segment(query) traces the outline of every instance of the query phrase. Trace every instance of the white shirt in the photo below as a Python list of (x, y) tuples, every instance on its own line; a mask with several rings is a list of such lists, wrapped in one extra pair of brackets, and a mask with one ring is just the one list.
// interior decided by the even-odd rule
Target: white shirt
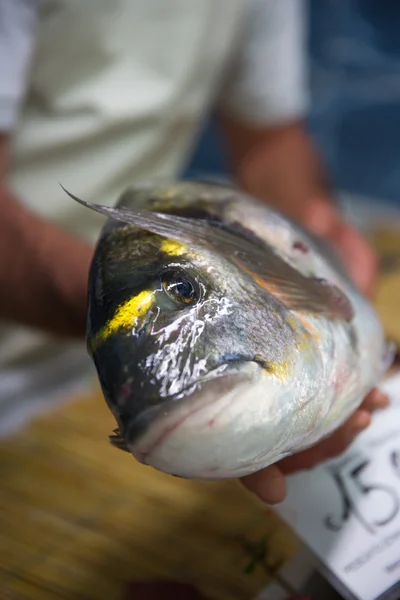
[[(77, 195), (99, 203), (113, 205), (124, 188), (141, 179), (178, 177), (195, 143), (197, 134), (210, 108), (220, 105), (241, 119), (256, 124), (274, 124), (304, 115), (307, 107), (307, 86), (303, 45), (305, 32), (304, 0), (43, 0), (0, 0), (0, 130), (12, 132), (12, 158), (9, 182), (19, 199), (44, 216), (89, 239), (95, 240), (104, 219), (72, 202), (59, 187), (59, 182)], [(10, 356), (11, 339), (1, 335), (0, 356)], [(23, 329), (22, 339), (29, 339)]]

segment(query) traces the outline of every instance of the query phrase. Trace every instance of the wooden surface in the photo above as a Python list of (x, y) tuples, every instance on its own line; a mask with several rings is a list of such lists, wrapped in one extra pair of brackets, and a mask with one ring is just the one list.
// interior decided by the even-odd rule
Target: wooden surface
[[(259, 505), (236, 482), (196, 483), (173, 478), (137, 464), (132, 457), (111, 447), (107, 441), (115, 423), (96, 388), (90, 397), (78, 399), (37, 420), (14, 437), (0, 443), (0, 598), (6, 600), (52, 600), (56, 598), (98, 600), (116, 600), (122, 598), (126, 580), (138, 578), (150, 579), (159, 578), (183, 579), (195, 583), (217, 600), (251, 600), (268, 581), (266, 565), (273, 569), (294, 553), (295, 543), (290, 533), (266, 508)], [(377, 296), (377, 305), (389, 334), (400, 343), (399, 297), (400, 293), (400, 237), (398, 233), (378, 231), (375, 239), (388, 258)]]
[[(291, 535), (235, 482), (213, 483), (196, 483), (170, 477), (138, 464), (131, 456), (110, 446), (107, 437), (115, 424), (98, 393), (89, 398), (76, 401), (37, 421), (10, 441), (0, 445), (0, 598), (47, 600), (57, 598), (112, 600), (121, 598), (125, 581), (134, 578), (182, 578), (199, 584), (216, 599), (251, 599), (269, 580), (264, 568), (251, 565), (253, 556), (265, 554), (267, 563), (274, 567), (290, 555), (295, 547)], [(245, 550), (244, 544), (257, 544), (253, 551)], [(274, 549), (269, 553), (263, 538)]]
[(375, 301), (379, 313), (388, 336), (392, 339), (400, 346), (400, 236), (400, 223), (396, 222), (391, 225), (389, 223), (384, 227), (380, 227), (375, 230), (374, 241), (377, 248), (379, 248), (382, 264), (381, 276)]

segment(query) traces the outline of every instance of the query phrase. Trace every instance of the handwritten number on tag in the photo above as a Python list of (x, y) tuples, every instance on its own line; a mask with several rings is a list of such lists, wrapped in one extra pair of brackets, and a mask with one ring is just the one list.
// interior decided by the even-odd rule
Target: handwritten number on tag
[(397, 476), (400, 478), (400, 452), (395, 450), (391, 452), (390, 457), (390, 462)]
[(336, 523), (331, 515), (327, 515), (324, 519), (324, 523), (327, 528), (335, 532), (340, 531), (343, 525), (350, 517), (354, 509), (351, 499), (348, 494), (344, 481), (339, 471), (337, 471), (333, 468), (331, 471), (331, 475), (339, 491), (342, 503), (342, 513), (340, 518), (341, 522), (340, 525)]
[(360, 477), (363, 472), (369, 465), (371, 461), (365, 459), (365, 461), (352, 470), (350, 474), (362, 494), (366, 495), (374, 491), (381, 491), (387, 494), (392, 500), (393, 506), (392, 510), (387, 517), (380, 520), (376, 520), (374, 524), (377, 526), (384, 526), (391, 522), (397, 515), (399, 511), (399, 501), (395, 490), (388, 486), (380, 484), (370, 485), (363, 483)]
[(342, 505), (342, 511), (339, 524), (335, 521), (332, 515), (327, 515), (324, 520), (325, 526), (329, 529), (335, 532), (340, 531), (344, 523), (348, 521), (353, 514), (358, 519), (365, 529), (371, 533), (375, 533), (373, 529), (363, 518), (357, 509), (357, 507), (354, 503), (348, 490), (346, 485), (346, 481), (339, 469), (331, 468), (331, 475), (337, 487), (340, 494)]
[[(400, 507), (399, 500), (395, 490), (389, 486), (383, 485), (379, 483), (369, 483), (364, 480), (364, 473), (372, 461), (363, 458), (346, 476), (343, 473), (344, 468), (336, 467), (330, 468), (330, 473), (340, 494), (342, 506), (342, 512), (337, 522), (332, 515), (327, 515), (324, 519), (324, 523), (327, 528), (336, 532), (340, 531), (344, 524), (353, 516), (357, 519), (367, 532), (374, 534), (376, 533), (374, 527), (381, 527), (391, 522), (398, 514)], [(352, 493), (353, 488), (365, 499), (375, 492), (379, 492), (388, 498), (392, 507), (388, 514), (382, 516), (378, 519), (371, 522), (363, 516)], [(399, 469), (398, 474), (400, 478), (400, 455), (396, 455), (395, 459), (392, 452), (391, 459), (393, 465), (396, 463)], [(379, 502), (379, 507), (383, 504)]]

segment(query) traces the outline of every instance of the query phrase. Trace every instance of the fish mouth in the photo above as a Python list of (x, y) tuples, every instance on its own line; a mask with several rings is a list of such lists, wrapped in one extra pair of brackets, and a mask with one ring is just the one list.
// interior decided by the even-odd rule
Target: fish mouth
[[(229, 431), (233, 429), (236, 436), (240, 427), (240, 410), (238, 410), (238, 400), (245, 390), (249, 389), (260, 379), (263, 369), (257, 361), (247, 361), (216, 375), (213, 371), (195, 386), (189, 387), (179, 393), (179, 397), (175, 396), (142, 412), (130, 422), (123, 436), (123, 445), (140, 463), (152, 466), (158, 470), (180, 477), (210, 479), (232, 477), (232, 468), (236, 469), (229, 456)], [(116, 436), (115, 445), (121, 447), (121, 437)], [(234, 413), (229, 415), (228, 410)]]

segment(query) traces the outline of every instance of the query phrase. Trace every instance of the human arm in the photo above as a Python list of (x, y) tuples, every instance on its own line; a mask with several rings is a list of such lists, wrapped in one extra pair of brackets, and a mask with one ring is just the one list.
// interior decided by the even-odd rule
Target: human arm
[[(305, 50), (306, 27), (305, 22), (306, 3), (301, 0), (253, 0), (247, 31), (230, 76), (224, 86), (219, 105), (219, 121), (233, 171), (237, 181), (243, 188), (299, 221), (315, 234), (321, 236), (335, 248), (358, 286), (366, 293), (371, 293), (377, 270), (376, 255), (359, 231), (346, 222), (335, 203), (325, 167), (305, 125), (308, 108), (307, 73)], [(266, 502), (273, 504), (283, 501), (286, 492), (285, 475), (292, 472), (311, 468), (317, 464), (342, 453), (362, 430), (369, 425), (373, 411), (386, 407), (388, 398), (375, 389), (348, 421), (331, 436), (314, 447), (285, 459), (279, 463), (245, 478), (243, 484)]]
[(74, 238), (52, 224), (47, 222), (31, 211), (15, 197), (8, 184), (8, 167), (10, 160), (10, 144), (13, 130), (17, 123), (19, 106), (25, 91), (29, 61), (33, 47), (38, 4), (37, 0), (15, 0), (11, 3), (0, 0), (0, 318), (18, 322), (58, 334), (83, 335), (85, 327), (85, 318), (87, 275), (91, 256), (91, 248), (83, 242)]
[(377, 261), (375, 253), (359, 231), (348, 223), (337, 207), (329, 183), (329, 176), (305, 124), (309, 106), (307, 62), (305, 47), (307, 32), (306, 17), (307, 3), (303, 0), (283, 0), (277, 3), (272, 0), (253, 0), (246, 33), (243, 37), (242, 45), (223, 88), (219, 105), (219, 120), (230, 162), (237, 181), (244, 189), (268, 202), (302, 223), (310, 230), (330, 242), (342, 258), (356, 284), (366, 293), (372, 292), (377, 272)]
[[(0, 204), (1, 208), (0, 231), (0, 317), (59, 335), (83, 336), (85, 331), (85, 315), (88, 273), (92, 252), (91, 247), (84, 242), (66, 233), (61, 229), (39, 217), (20, 203), (2, 181), (0, 185)], [(0, 142), (0, 153), (4, 148), (4, 141)]]
[(235, 174), (241, 187), (258, 197), (265, 200), (289, 216), (297, 220), (313, 233), (325, 239), (336, 251), (357, 286), (368, 295), (372, 295), (377, 275), (378, 263), (376, 253), (359, 230), (347, 221), (335, 203), (324, 169), (304, 124), (297, 122), (284, 126), (273, 128), (257, 129), (224, 116), (222, 120), (231, 153)]

